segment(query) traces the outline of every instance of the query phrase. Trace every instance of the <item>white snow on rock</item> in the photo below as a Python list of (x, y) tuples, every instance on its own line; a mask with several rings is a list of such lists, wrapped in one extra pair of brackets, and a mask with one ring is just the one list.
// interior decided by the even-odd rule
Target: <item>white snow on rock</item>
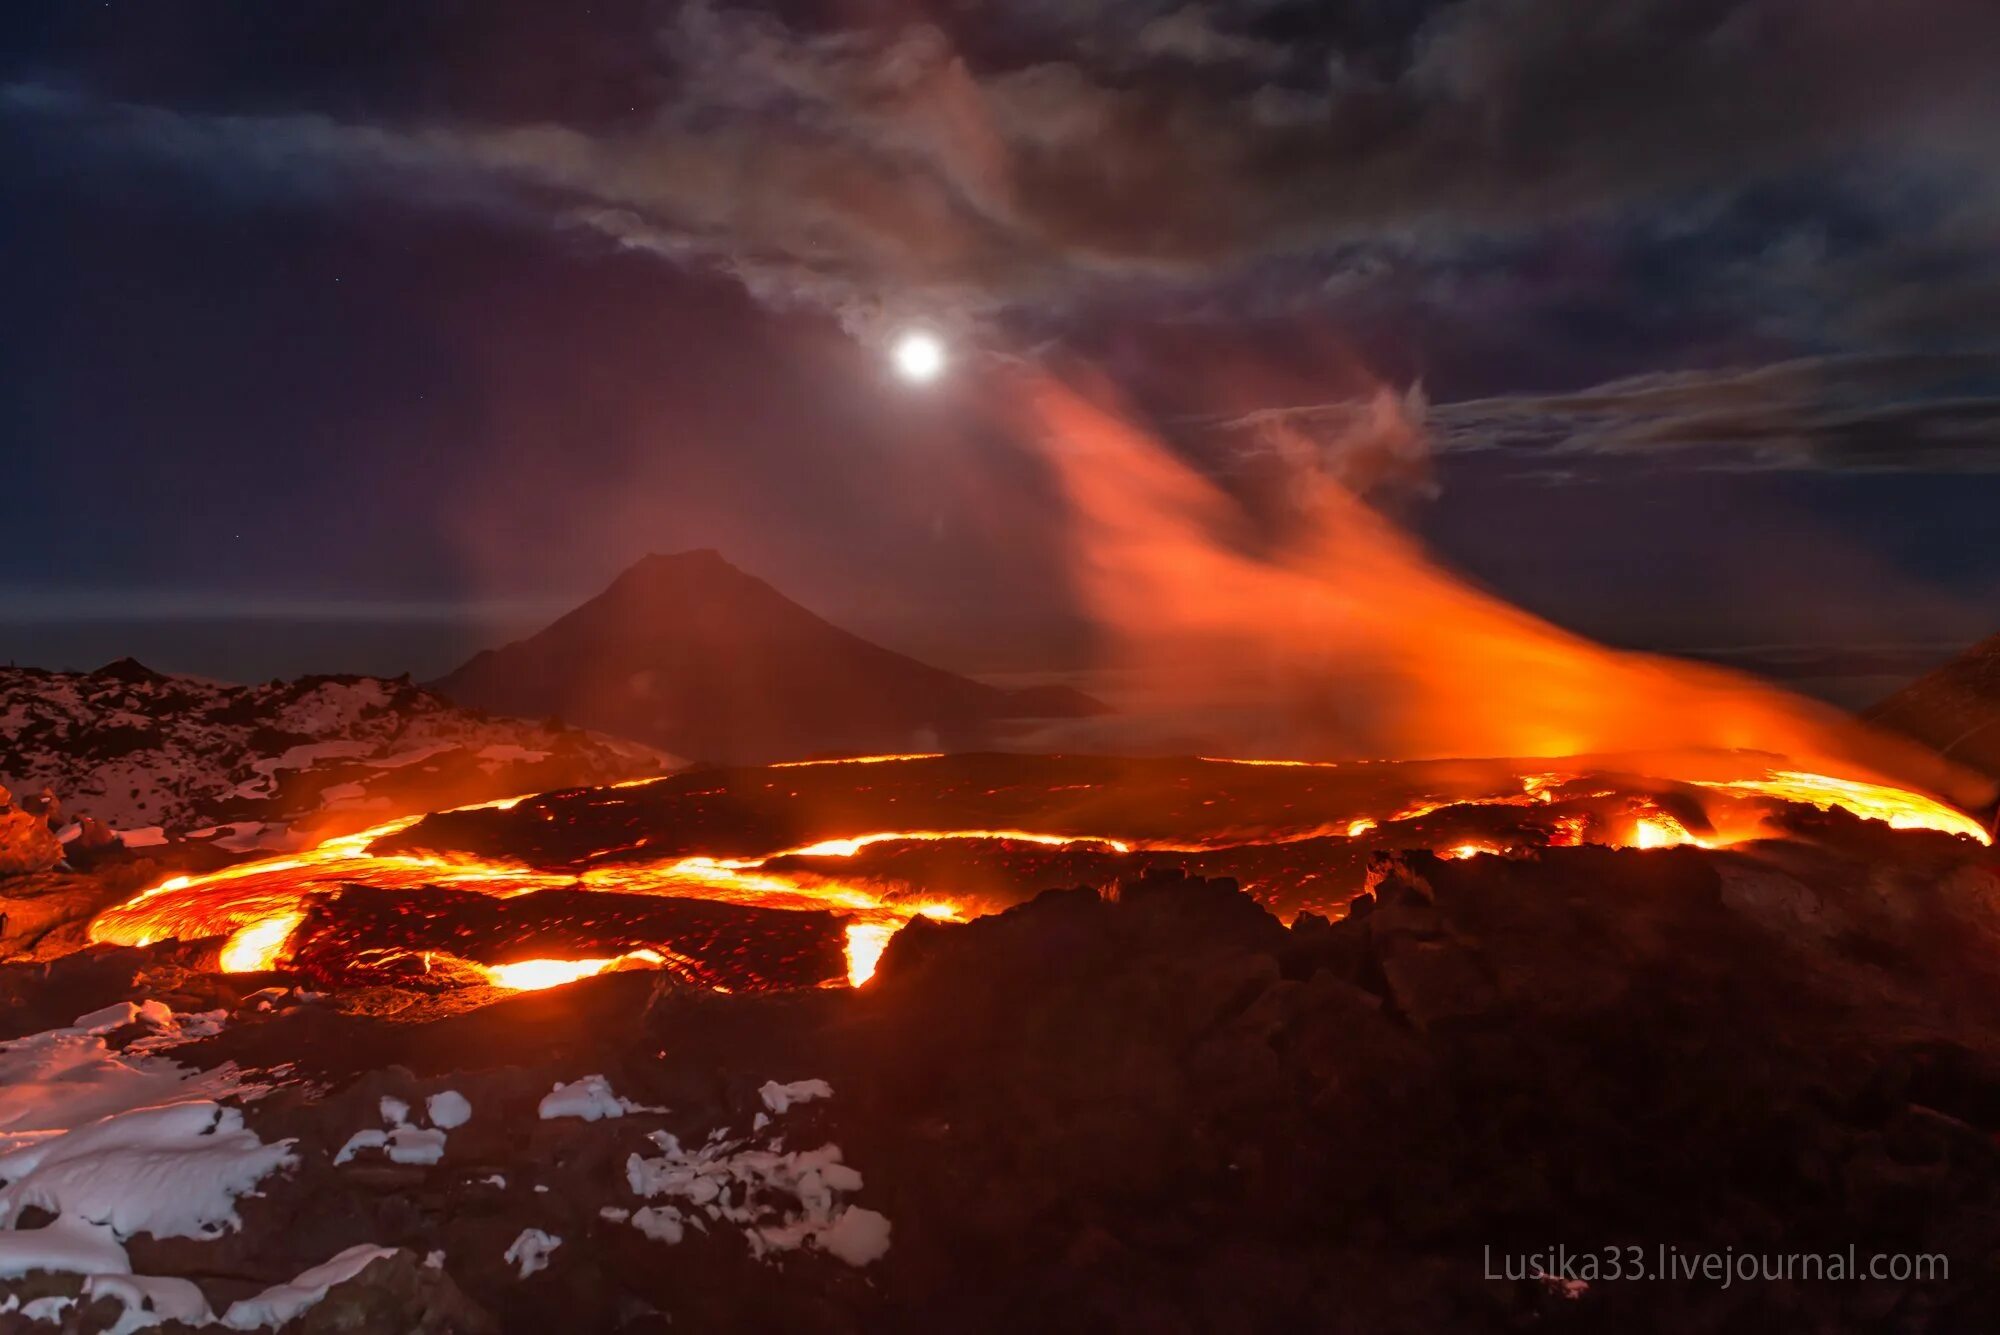
[[(151, 1023), (149, 1030), (126, 1043), (124, 1051), (127, 1056), (141, 1056), (157, 1053), (218, 1034), (228, 1025), (229, 1013), (224, 1008), (203, 1012), (166, 1012), (167, 1021)], [(159, 1003), (148, 1002), (144, 1004), (159, 1007)]]
[(0, 1231), (0, 1278), (15, 1278), (37, 1271), (90, 1274), (130, 1272), (130, 1260), (122, 1244), (107, 1229), (77, 1221), (59, 1219), (39, 1229)]
[[(420, 1127), (410, 1122), (410, 1105), (402, 1099), (386, 1095), (379, 1098), (378, 1109), (385, 1128), (359, 1130), (350, 1137), (336, 1154), (333, 1162), (337, 1166), (351, 1162), (363, 1150), (380, 1149), (391, 1162), (410, 1165), (434, 1165), (441, 1160), (448, 1141), (445, 1129)], [(469, 1104), (453, 1093), (452, 1098), (464, 1105), (465, 1117), (470, 1115)], [(458, 1126), (465, 1119), (461, 1117), (447, 1125)], [(426, 1107), (434, 1108), (438, 1100), (434, 1097)], [(456, 1112), (455, 1108), (447, 1103), (446, 1112)]]
[(0, 781), (20, 793), (52, 787), (68, 816), (89, 815), (121, 831), (128, 847), (201, 836), (236, 851), (286, 846), (294, 823), (331, 811), (416, 811), (577, 784), (614, 782), (664, 772), (678, 762), (642, 745), (544, 722), (490, 717), (460, 708), (406, 680), (353, 677), (310, 677), (246, 687), (158, 673), (128, 660), (86, 674), (0, 667)]
[(881, 1258), (890, 1248), (891, 1222), (879, 1212), (862, 1207), (850, 1206), (842, 1211), (829, 1227), (817, 1234), (816, 1240), (819, 1248), (852, 1266), (863, 1266)]
[(306, 1270), (287, 1283), (276, 1285), (251, 1298), (235, 1302), (222, 1317), (222, 1324), (232, 1329), (249, 1330), (264, 1327), (281, 1327), (323, 1299), (329, 1289), (358, 1275), (377, 1259), (395, 1255), (395, 1249), (359, 1243), (342, 1251), (324, 1263)]
[(391, 1132), (386, 1149), (388, 1158), (393, 1162), (404, 1164), (433, 1165), (441, 1160), (446, 1144), (446, 1134), (443, 1130), (402, 1127)]
[(182, 1278), (107, 1274), (93, 1274), (84, 1279), (81, 1292), (86, 1301), (108, 1297), (123, 1304), (124, 1310), (117, 1322), (104, 1331), (102, 1335), (128, 1335), (170, 1320), (197, 1326), (212, 1324), (216, 1319), (205, 1296), (193, 1282)]
[(334, 1162), (337, 1166), (350, 1162), (363, 1150), (380, 1148), (391, 1162), (409, 1165), (433, 1165), (441, 1161), (447, 1142), (446, 1133), (441, 1130), (421, 1128), (405, 1125), (384, 1130), (366, 1129), (355, 1132), (336, 1154)]
[(592, 1121), (642, 1112), (664, 1112), (664, 1108), (642, 1105), (615, 1094), (605, 1076), (592, 1073), (569, 1083), (557, 1082), (550, 1093), (542, 1098), (538, 1106), (538, 1117), (543, 1120), (571, 1117)]
[(687, 1219), (679, 1208), (672, 1206), (648, 1206), (632, 1212), (629, 1223), (650, 1239), (671, 1245), (679, 1243), (684, 1238)]
[[(245, 1123), (241, 1111), (205, 1099), (126, 1111), (58, 1135), (35, 1140), (0, 1157), (0, 1275), (18, 1275), (36, 1269), (118, 1274), (131, 1271), (121, 1243), (134, 1236), (213, 1238), (241, 1225), (234, 1203), (273, 1172), (296, 1163), (289, 1140), (266, 1145)], [(22, 1230), (16, 1227), (21, 1211), (31, 1205), (59, 1216), (44, 1228)]]
[(783, 1115), (793, 1106), (817, 1099), (832, 1097), (833, 1091), (828, 1082), (822, 1079), (808, 1079), (786, 1083), (767, 1081), (760, 1087), (759, 1094), (764, 1106), (772, 1115)]
[(839, 1146), (828, 1144), (811, 1151), (781, 1152), (775, 1140), (759, 1148), (744, 1140), (712, 1140), (689, 1152), (672, 1134), (658, 1130), (649, 1137), (662, 1153), (651, 1158), (632, 1153), (627, 1160), (627, 1184), (636, 1196), (679, 1202), (637, 1210), (629, 1221), (648, 1236), (669, 1244), (681, 1241), (686, 1223), (704, 1227), (703, 1217), (740, 1227), (754, 1257), (794, 1250), (809, 1244), (852, 1265), (866, 1265), (887, 1252), (891, 1222), (877, 1212), (846, 1203), (842, 1198), (863, 1188), (863, 1175), (843, 1162)]
[[(213, 1098), (247, 1091), (235, 1067), (226, 1065), (204, 1074), (150, 1053), (219, 1031), (225, 1018), (217, 1013), (176, 1014), (157, 1002), (138, 1004), (123, 1002), (80, 1017), (74, 1024), (0, 1043), (0, 1152), (12, 1151), (114, 1114), (184, 1098)], [(107, 1035), (138, 1023), (149, 1031), (116, 1052), (105, 1039)]]
[(52, 1295), (36, 1299), (21, 1306), (20, 1313), (24, 1318), (36, 1324), (56, 1324), (62, 1321), (66, 1312), (76, 1301), (68, 1296)]
[(462, 1125), (470, 1119), (472, 1110), (469, 1100), (456, 1091), (446, 1090), (431, 1096), (425, 1103), (429, 1118), (433, 1126), (448, 1130)]
[(519, 1277), (524, 1279), (548, 1267), (550, 1254), (562, 1244), (562, 1239), (539, 1229), (529, 1228), (522, 1231), (504, 1253), (503, 1259), (517, 1267)]
[(173, 1024), (173, 1012), (162, 1003), (149, 999), (141, 1003), (119, 1002), (78, 1017), (72, 1023), (71, 1027), (90, 1035), (102, 1035), (132, 1024), (143, 1022), (155, 1027), (165, 1027)]
[(240, 1224), (233, 1202), (276, 1169), (296, 1163), (289, 1140), (266, 1145), (244, 1122), (243, 1112), (205, 1099), (128, 1111), (0, 1156), (0, 1222), (11, 1222), (26, 1205), (108, 1226), (125, 1238), (143, 1232), (159, 1237), (214, 1238)]

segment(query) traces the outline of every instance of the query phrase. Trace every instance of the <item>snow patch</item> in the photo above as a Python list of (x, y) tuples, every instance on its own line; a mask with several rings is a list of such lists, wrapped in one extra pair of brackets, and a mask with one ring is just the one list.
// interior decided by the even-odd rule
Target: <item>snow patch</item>
[(323, 1299), (329, 1289), (358, 1275), (377, 1259), (395, 1255), (395, 1249), (366, 1244), (359, 1244), (344, 1250), (325, 1262), (301, 1273), (289, 1282), (271, 1287), (254, 1297), (236, 1302), (223, 1315), (222, 1324), (232, 1329), (247, 1330), (265, 1327), (281, 1327)]
[[(211, 1239), (241, 1225), (234, 1203), (274, 1171), (296, 1164), (289, 1140), (266, 1145), (244, 1122), (242, 1111), (205, 1100), (128, 1110), (64, 1133), (35, 1140), (0, 1157), (0, 1275), (20, 1275), (36, 1269), (118, 1274), (131, 1272), (122, 1242), (138, 1234)], [(58, 1216), (44, 1228), (19, 1230), (19, 1213), (30, 1205)]]
[(23, 1317), (36, 1324), (56, 1324), (62, 1321), (65, 1313), (76, 1302), (72, 1297), (52, 1295), (36, 1299), (22, 1306), (19, 1311)]
[(296, 1164), (289, 1140), (267, 1145), (245, 1124), (242, 1112), (206, 1099), (128, 1111), (0, 1156), (0, 1223), (11, 1223), (27, 1205), (109, 1227), (122, 1238), (144, 1232), (159, 1237), (212, 1238), (241, 1225), (233, 1203), (276, 1169)]
[(764, 1106), (772, 1115), (783, 1115), (792, 1107), (812, 1100), (832, 1097), (833, 1091), (828, 1082), (822, 1079), (807, 1079), (788, 1083), (768, 1081), (760, 1087), (759, 1094)]
[(590, 1074), (568, 1083), (557, 1082), (550, 1093), (542, 1098), (538, 1106), (538, 1117), (543, 1120), (570, 1117), (591, 1121), (643, 1112), (665, 1112), (664, 1108), (638, 1104), (615, 1094), (606, 1078), (600, 1074)]
[(121, 1303), (125, 1309), (116, 1323), (106, 1329), (103, 1335), (128, 1335), (170, 1320), (197, 1326), (212, 1324), (216, 1319), (204, 1294), (193, 1282), (182, 1278), (103, 1274), (93, 1274), (84, 1279), (82, 1290), (83, 1299), (110, 1298)]
[[(445, 1129), (419, 1127), (410, 1121), (410, 1105), (402, 1099), (385, 1095), (380, 1098), (377, 1109), (385, 1128), (359, 1130), (350, 1137), (336, 1154), (333, 1162), (337, 1166), (351, 1162), (362, 1150), (381, 1149), (392, 1163), (432, 1166), (441, 1160), (448, 1141)], [(469, 1104), (454, 1093), (453, 1098), (464, 1106), (465, 1116), (470, 1116)], [(454, 1127), (464, 1121), (462, 1117), (448, 1124)], [(439, 1099), (434, 1097), (427, 1106), (434, 1107)]]
[(562, 1239), (539, 1229), (530, 1228), (522, 1231), (504, 1253), (504, 1260), (518, 1267), (518, 1277), (524, 1279), (548, 1267), (550, 1254), (562, 1244)]
[(381, 1149), (391, 1162), (408, 1165), (434, 1165), (441, 1160), (447, 1141), (446, 1132), (405, 1125), (385, 1130), (365, 1129), (354, 1133), (336, 1154), (334, 1161), (336, 1167), (350, 1162), (363, 1150)]
[(863, 1266), (881, 1258), (890, 1248), (891, 1222), (878, 1211), (851, 1205), (837, 1216), (831, 1226), (818, 1234), (817, 1241), (821, 1249), (852, 1266)]
[(671, 1245), (682, 1240), (688, 1223), (703, 1227), (702, 1216), (740, 1227), (754, 1256), (761, 1258), (810, 1244), (853, 1266), (865, 1265), (887, 1254), (891, 1222), (879, 1213), (843, 1202), (842, 1198), (863, 1188), (863, 1175), (843, 1162), (839, 1146), (828, 1144), (811, 1151), (781, 1152), (777, 1140), (756, 1148), (744, 1140), (712, 1140), (689, 1152), (669, 1133), (660, 1130), (649, 1137), (662, 1153), (650, 1158), (634, 1153), (627, 1159), (627, 1182), (634, 1194), (647, 1199), (666, 1198), (679, 1202), (636, 1210), (629, 1222), (648, 1236)]
[(672, 1206), (648, 1206), (633, 1212), (630, 1218), (631, 1225), (649, 1238), (669, 1245), (678, 1244), (685, 1235), (685, 1217), (679, 1208)]
[(431, 1123), (436, 1127), (448, 1130), (462, 1125), (470, 1119), (472, 1110), (469, 1100), (455, 1091), (446, 1090), (431, 1096), (425, 1104)]
[[(231, 1064), (203, 1073), (148, 1054), (218, 1032), (225, 1018), (218, 1013), (177, 1014), (151, 1001), (141, 1004), (125, 1002), (78, 1017), (77, 1023), (0, 1043), (0, 1153), (12, 1151), (117, 1113), (185, 1098), (218, 1097), (248, 1090)], [(141, 1023), (151, 1031), (116, 1051), (105, 1041), (107, 1034)]]

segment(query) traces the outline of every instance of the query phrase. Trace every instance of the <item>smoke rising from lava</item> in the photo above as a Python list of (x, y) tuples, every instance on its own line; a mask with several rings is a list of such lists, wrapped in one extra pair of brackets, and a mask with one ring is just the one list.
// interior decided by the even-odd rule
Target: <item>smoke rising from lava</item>
[[(1722, 669), (1600, 646), (1483, 592), (1438, 566), (1415, 540), (1314, 460), (1338, 456), (1323, 449), (1280, 449), (1293, 464), (1292, 513), (1275, 534), (1228, 490), (1095, 396), (1041, 376), (1023, 375), (1031, 435), (1068, 501), (1068, 560), (1078, 598), (1099, 629), (1102, 665), (1131, 690), (1132, 709), (1106, 726), (1122, 730), (1121, 750), (1141, 735), (1164, 748), (1292, 758), (1424, 758), (1749, 750), (1777, 753), (1824, 772), (1863, 778), (1891, 777), (1973, 806), (1991, 799), (1991, 786), (1904, 742), (1874, 734), (1832, 710)], [(1359, 414), (1357, 429), (1378, 437), (1386, 428), (1377, 414)], [(1085, 749), (1093, 739), (1073, 732), (1062, 743)]]

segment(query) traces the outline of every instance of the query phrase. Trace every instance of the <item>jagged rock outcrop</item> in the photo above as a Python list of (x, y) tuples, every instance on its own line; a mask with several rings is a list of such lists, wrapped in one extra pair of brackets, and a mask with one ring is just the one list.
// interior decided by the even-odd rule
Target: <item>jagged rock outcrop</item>
[(461, 708), (404, 679), (320, 675), (247, 687), (161, 674), (127, 659), (87, 673), (0, 668), (0, 776), (25, 793), (47, 788), (63, 822), (88, 818), (118, 829), (133, 848), (195, 834), (239, 849), (279, 843), (292, 828), (363, 827), (393, 816), (550, 788), (615, 781), (663, 771), (672, 760), (651, 748), (554, 723), (496, 717)]
[(0, 878), (44, 871), (55, 866), (62, 858), (62, 845), (41, 816), (26, 811), (0, 809)]
[(2000, 634), (1977, 643), (1949, 662), (1886, 698), (1865, 713), (1873, 723), (1919, 740), (1947, 758), (2000, 779)]

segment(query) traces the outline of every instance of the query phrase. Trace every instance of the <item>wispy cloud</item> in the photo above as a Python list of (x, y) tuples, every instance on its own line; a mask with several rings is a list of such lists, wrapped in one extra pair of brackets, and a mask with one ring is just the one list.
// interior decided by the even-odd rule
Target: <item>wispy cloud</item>
[[(2000, 472), (2000, 353), (1903, 353), (1797, 359), (1763, 366), (1651, 374), (1620, 379), (1571, 393), (1508, 395), (1432, 405), (1417, 416), (1430, 450), (1441, 459), (1479, 455), (1521, 477), (1558, 482), (1588, 481), (1594, 468), (1638, 464), (1721, 471), (1797, 471), (1977, 474)], [(1278, 428), (1316, 439), (1341, 440), (1351, 433), (1361, 405), (1338, 402), (1271, 409), (1210, 425), (1247, 442)]]

